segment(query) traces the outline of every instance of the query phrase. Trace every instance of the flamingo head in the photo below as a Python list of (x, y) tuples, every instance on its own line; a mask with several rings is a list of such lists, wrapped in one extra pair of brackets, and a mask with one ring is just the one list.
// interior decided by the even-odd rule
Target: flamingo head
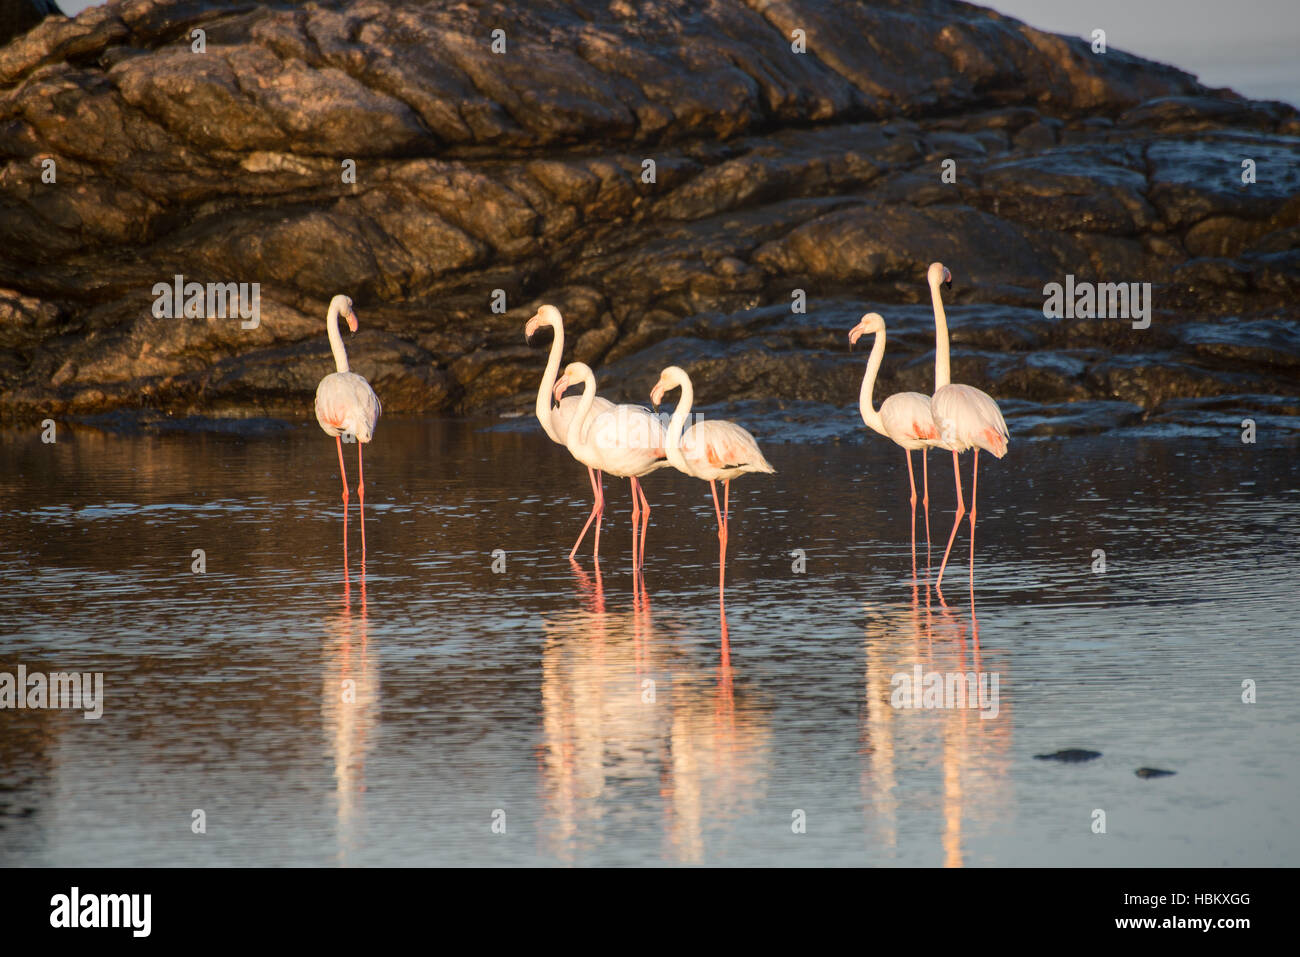
[(937, 286), (940, 282), (950, 289), (952, 284), (952, 276), (950, 272), (942, 263), (934, 262), (929, 267), (927, 273), (927, 277), (931, 286)]
[(872, 312), (864, 315), (860, 321), (849, 333), (849, 341), (851, 350), (861, 336), (871, 334), (884, 333), (885, 329), (884, 321), (880, 314)]
[(651, 401), (656, 410), (661, 403), (666, 392), (672, 389), (680, 387), (687, 379), (686, 373), (680, 367), (670, 366), (663, 370), (659, 379), (650, 394)]
[(561, 328), (562, 318), (558, 309), (551, 305), (542, 305), (534, 315), (527, 322), (525, 331), (526, 339), (530, 341), (532, 337), (542, 325), (550, 325), (554, 328)]
[(331, 302), (331, 309), (336, 315), (343, 316), (349, 328), (350, 332), (355, 333), (358, 328), (358, 320), (353, 308), (353, 301), (347, 295), (336, 295)]
[(574, 362), (567, 365), (562, 374), (557, 380), (554, 389), (553, 398), (557, 406), (564, 393), (569, 387), (577, 382), (594, 382), (594, 375), (589, 366), (581, 362)]

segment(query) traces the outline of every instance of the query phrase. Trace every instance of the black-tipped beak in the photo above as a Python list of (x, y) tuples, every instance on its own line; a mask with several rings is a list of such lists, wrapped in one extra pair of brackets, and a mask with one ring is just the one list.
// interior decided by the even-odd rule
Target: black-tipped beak
[(952, 281), (950, 277), (949, 279), (945, 280), (944, 283), (945, 288), (951, 290), (952, 286)]

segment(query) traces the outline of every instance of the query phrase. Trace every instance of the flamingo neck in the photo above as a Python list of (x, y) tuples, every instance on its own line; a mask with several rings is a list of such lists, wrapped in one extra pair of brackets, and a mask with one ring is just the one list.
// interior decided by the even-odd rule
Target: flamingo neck
[(679, 470), (689, 473), (681, 448), (681, 441), (686, 422), (690, 414), (693, 403), (693, 384), (687, 379), (681, 383), (681, 397), (670, 421), (666, 442), (665, 453), (669, 463)]
[(583, 377), (583, 390), (577, 411), (570, 421), (565, 443), (568, 448), (572, 449), (581, 445), (587, 429), (587, 421), (590, 416), (595, 396), (595, 386), (594, 375), (589, 371)]
[(882, 435), (887, 435), (880, 413), (873, 407), (873, 395), (875, 382), (883, 359), (886, 338), (884, 330), (875, 332), (875, 338), (860, 390), (859, 405), (862, 418), (865, 424)]
[(345, 373), (349, 372), (349, 366), (342, 338), (338, 327), (339, 311), (338, 305), (332, 301), (327, 317), (327, 330), (331, 349), (336, 365), (336, 372)]
[(564, 334), (562, 322), (550, 322), (554, 335), (547, 363), (537, 396), (535, 411), (537, 417), (545, 432), (552, 441), (563, 444), (563, 439), (558, 435), (553, 420), (551, 408), (552, 395), (561, 361), (564, 343)]
[(931, 282), (932, 300), (935, 318), (936, 336), (935, 359), (935, 391), (950, 384), (949, 339), (945, 313), (938, 283)]

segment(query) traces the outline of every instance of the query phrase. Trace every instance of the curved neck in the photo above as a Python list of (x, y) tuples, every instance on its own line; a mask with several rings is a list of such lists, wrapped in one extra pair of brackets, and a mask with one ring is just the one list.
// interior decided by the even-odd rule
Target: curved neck
[(859, 406), (861, 415), (866, 425), (881, 434), (887, 434), (880, 413), (873, 408), (873, 395), (874, 387), (885, 349), (885, 331), (876, 331), (874, 342), (860, 390)]
[(563, 444), (563, 438), (557, 434), (552, 419), (551, 407), (552, 395), (562, 356), (564, 341), (563, 323), (553, 322), (550, 324), (554, 334), (547, 363), (537, 396), (535, 411), (538, 419), (544, 430), (552, 441)]
[(583, 390), (577, 411), (570, 421), (565, 439), (566, 446), (572, 448), (581, 444), (587, 428), (587, 421), (591, 413), (595, 396), (595, 384), (594, 377), (590, 372), (583, 377)]
[(338, 327), (339, 309), (337, 304), (332, 302), (327, 317), (327, 328), (330, 345), (336, 365), (336, 372), (345, 373), (349, 371), (349, 366), (340, 332)]
[(946, 318), (938, 283), (931, 283), (932, 300), (935, 318), (936, 335), (935, 358), (935, 375), (934, 392), (950, 383), (949, 348), (949, 339)]
[(665, 453), (668, 460), (675, 468), (686, 471), (685, 460), (680, 447), (682, 435), (693, 404), (693, 385), (687, 380), (681, 383), (681, 397), (670, 421), (666, 442)]

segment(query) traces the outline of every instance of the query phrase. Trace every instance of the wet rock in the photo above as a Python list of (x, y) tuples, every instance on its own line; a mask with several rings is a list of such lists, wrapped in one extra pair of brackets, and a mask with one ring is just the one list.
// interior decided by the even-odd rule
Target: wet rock
[[(642, 382), (667, 360), (686, 363), (714, 402), (773, 398), (842, 406), (854, 397), (864, 359), (842, 352), (846, 328), (869, 308), (885, 314), (891, 341), (879, 388), (930, 391), (934, 341), (923, 269), (941, 258), (958, 278), (950, 297), (954, 375), (1005, 400), (1037, 435), (1146, 421), (1178, 399), (1294, 394), (1295, 345), (1282, 316), (1300, 290), (1300, 122), (1294, 109), (1204, 88), (1186, 73), (1116, 51), (1096, 58), (1083, 41), (1039, 32), (982, 8), (929, 0), (916, 10), (887, 3), (623, 1), (553, 0), (543, 3), (340, 0), (277, 6), (197, 0), (123, 0), (39, 22), (0, 49), (0, 419), (29, 420), (52, 414), (309, 415), (315, 382), (330, 369), (322, 316), (334, 292), (352, 294), (364, 325), (349, 354), (394, 412), (525, 411), (544, 356), (522, 344), (522, 325), (541, 301), (565, 311), (572, 356), (597, 364), (603, 390), (644, 401)], [(1043, 287), (1070, 274), (1080, 280), (1152, 283), (1153, 325), (1139, 332), (1124, 321), (1044, 318)], [(260, 283), (261, 324), (153, 319), (150, 290), (178, 273), (194, 281)], [(506, 54), (492, 52), (492, 30), (505, 28)], [(206, 31), (206, 52), (191, 50), (194, 28)], [(792, 30), (806, 35), (806, 53), (792, 50)]]
[(1139, 777), (1144, 779), (1174, 775), (1177, 772), (1146, 767), (1136, 769), (1135, 774)]
[(1051, 753), (1035, 755), (1036, 760), (1053, 760), (1068, 763), (1076, 763), (1089, 761), (1101, 757), (1101, 752), (1082, 749), (1067, 749)]

